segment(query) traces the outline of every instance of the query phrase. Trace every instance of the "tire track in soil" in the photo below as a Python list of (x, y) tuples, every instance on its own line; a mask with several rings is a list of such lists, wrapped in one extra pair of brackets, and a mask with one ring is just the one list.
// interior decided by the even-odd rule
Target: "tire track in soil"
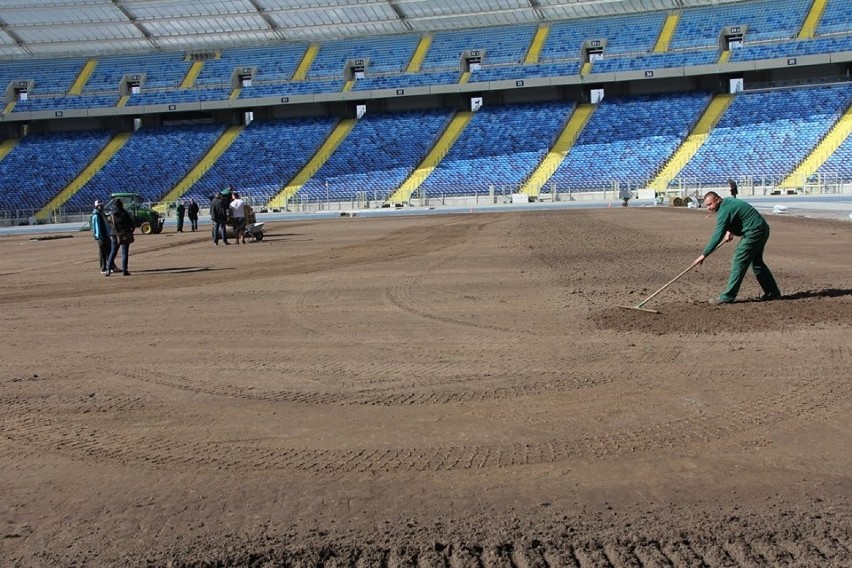
[[(467, 217), (445, 216), (428, 225), (403, 228), (375, 238), (362, 240), (354, 244), (328, 249), (319, 254), (308, 254), (289, 257), (283, 262), (273, 264), (258, 263), (241, 267), (239, 277), (242, 283), (285, 276), (320, 272), (340, 268), (373, 264), (442, 250), (466, 239), (473, 233), (494, 222), (484, 218), (473, 220)], [(121, 295), (143, 286), (148, 293), (159, 289), (171, 290), (221, 284), (222, 276), (219, 269), (206, 269), (197, 271), (192, 279), (147, 279), (143, 282), (135, 280), (131, 285), (111, 290), (61, 281), (30, 288), (18, 288), (0, 292), (0, 304), (38, 301), (46, 297), (56, 300), (97, 296), (104, 300), (113, 295)], [(131, 253), (135, 257), (162, 251), (178, 245), (165, 243), (144, 248)], [(66, 266), (65, 262), (56, 264), (57, 269)], [(77, 263), (84, 264), (91, 261), (80, 259)]]
[[(386, 301), (401, 311), (423, 319), (468, 328), (479, 331), (496, 332), (518, 335), (517, 327), (500, 326), (467, 320), (427, 310), (423, 302), (418, 300), (412, 289), (423, 281), (424, 277), (437, 271), (443, 266), (451, 263), (461, 257), (461, 250), (455, 254), (440, 257), (421, 270), (396, 284), (392, 283), (386, 287), (384, 296)], [(463, 249), (474, 249), (475, 241), (471, 239), (459, 248)], [(545, 335), (531, 330), (524, 330), (522, 335)]]
[[(311, 474), (333, 474), (359, 472), (395, 474), (411, 471), (447, 471), (527, 465), (575, 460), (587, 462), (600, 462), (627, 455), (648, 454), (698, 442), (713, 444), (747, 438), (756, 430), (785, 421), (793, 414), (798, 422), (820, 420), (834, 412), (837, 405), (848, 397), (852, 388), (846, 378), (833, 378), (817, 384), (809, 379), (790, 384), (786, 390), (758, 401), (747, 401), (731, 405), (718, 414), (700, 413), (692, 417), (598, 435), (583, 434), (573, 439), (555, 439), (546, 442), (416, 448), (341, 450), (294, 448), (276, 449), (237, 444), (224, 448), (219, 444), (161, 439), (101, 430), (83, 423), (51, 418), (41, 414), (4, 418), (0, 425), (4, 449), (14, 455), (23, 448), (57, 452), (73, 459), (104, 461), (178, 469), (183, 468), (238, 471), (277, 470), (296, 470)], [(839, 368), (817, 368), (814, 376), (842, 377)]]
[[(294, 328), (308, 334), (329, 339), (342, 338), (348, 339), (352, 337), (351, 325), (343, 323), (339, 317), (331, 316), (323, 318), (317, 313), (317, 298), (323, 298), (323, 302), (328, 303), (328, 299), (336, 297), (339, 293), (343, 293), (347, 290), (338, 284), (339, 276), (331, 275), (320, 284), (318, 279), (314, 281), (311, 289), (297, 294), (289, 295), (282, 304), (285, 308), (282, 312)], [(371, 256), (373, 263), (386, 263), (391, 260), (414, 256), (426, 258), (436, 253), (446, 255), (448, 250), (470, 247), (471, 236), (496, 221), (482, 221), (473, 225), (468, 224), (463, 221), (456, 221), (443, 226), (441, 239), (434, 239), (433, 228), (420, 228), (419, 230), (396, 233), (382, 242), (392, 242), (395, 249), (413, 251), (408, 253), (377, 258), (374, 251)], [(356, 265), (351, 260), (338, 266), (329, 266), (328, 269), (352, 267)], [(440, 265), (457, 255), (449, 254), (445, 260), (440, 260)], [(352, 248), (362, 254), (363, 245)]]
[[(804, 519), (797, 519), (801, 528), (795, 543), (797, 551), (776, 565), (753, 550), (771, 546), (778, 536), (773, 532), (756, 534), (746, 526), (735, 526), (734, 530), (713, 534), (699, 527), (687, 527), (666, 538), (634, 540), (616, 537), (587, 536), (586, 531), (572, 538), (552, 538), (505, 540), (479, 543), (475, 539), (444, 544), (437, 540), (431, 544), (390, 546), (329, 544), (313, 549), (300, 548), (272, 542), (256, 545), (257, 552), (251, 543), (242, 545), (242, 555), (236, 545), (220, 555), (213, 551), (195, 558), (185, 563), (172, 559), (167, 563), (175, 568), (203, 565), (213, 565), (223, 567), (254, 565), (307, 566), (318, 568), (539, 568), (706, 568), (785, 566), (821, 568), (847, 566), (850, 541), (848, 531), (827, 529)], [(831, 543), (831, 553), (818, 556), (816, 564), (808, 550), (816, 549), (816, 543), (827, 538)], [(152, 558), (153, 562), (166, 559)]]
[[(421, 286), (426, 277), (436, 272), (443, 267), (464, 257), (466, 253), (475, 252), (470, 256), (475, 256), (477, 245), (476, 238), (489, 239), (481, 230), (472, 238), (457, 246), (453, 254), (444, 254), (421, 269), (396, 283), (389, 283), (385, 290), (385, 300), (400, 310), (421, 319), (457, 326), (488, 334), (487, 338), (493, 341), (493, 332), (510, 335), (514, 337), (550, 337), (554, 333), (527, 327), (519, 330), (516, 322), (506, 326), (474, 321), (470, 318), (455, 317), (429, 309), (429, 305), (423, 302), (413, 290)], [(522, 236), (515, 248), (535, 250), (529, 257), (542, 260), (539, 241), (531, 241), (526, 244), (527, 232), (522, 232)], [(488, 228), (503, 227), (506, 221), (515, 221), (511, 218), (493, 222)]]
[(154, 406), (151, 400), (139, 397), (114, 396), (102, 393), (93, 393), (89, 396), (80, 397), (76, 400), (70, 400), (56, 396), (48, 396), (33, 398), (6, 395), (0, 396), (0, 405), (5, 413), (21, 415), (39, 413), (65, 414), (69, 415), (88, 414), (128, 413), (145, 409), (150, 409)]
[[(455, 404), (510, 399), (558, 391), (572, 391), (597, 387), (622, 380), (636, 380), (653, 367), (653, 363), (639, 364), (629, 373), (611, 369), (605, 360), (595, 367), (588, 363), (584, 373), (578, 376), (564, 369), (564, 362), (554, 369), (537, 369), (535, 377), (528, 377), (528, 362), (500, 361), (499, 382), (504, 384), (510, 377), (509, 385), (487, 388), (467, 386), (464, 381), (455, 380), (446, 385), (455, 390), (435, 391), (435, 384), (427, 384), (425, 392), (422, 377), (453, 369), (453, 364), (449, 362), (419, 365), (394, 363), (388, 366), (380, 362), (371, 362), (345, 368), (353, 373), (359, 385), (358, 391), (323, 392), (302, 390), (277, 390), (261, 391), (254, 387), (220, 383), (182, 376), (153, 369), (136, 370), (124, 368), (114, 370), (109, 359), (98, 355), (88, 355), (90, 362), (98, 361), (101, 371), (130, 380), (188, 392), (235, 399), (315, 405), (338, 405), (401, 406)], [(414, 377), (402, 384), (395, 382), (387, 387), (361, 389), (364, 376), (401, 376)], [(480, 367), (473, 363), (469, 372), (474, 383), (481, 383), (484, 375), (499, 374), (491, 362), (482, 362)], [(291, 370), (294, 375), (303, 374), (307, 371), (318, 373), (329, 373), (328, 364), (320, 362), (318, 367), (298, 367)], [(347, 375), (341, 367), (340, 375)]]
[[(516, 334), (517, 330), (513, 328), (477, 323), (434, 313), (418, 306), (423, 304), (415, 299), (411, 289), (421, 281), (423, 277), (456, 260), (466, 251), (474, 250), (476, 245), (476, 237), (470, 237), (460, 243), (455, 241), (444, 248), (420, 252), (419, 259), (431, 258), (426, 268), (419, 270), (413, 274), (403, 272), (399, 278), (401, 283), (388, 282), (384, 288), (384, 300), (402, 311), (428, 320), (471, 328), (475, 330), (497, 331)], [(330, 338), (351, 337), (351, 330), (341, 322), (339, 318), (318, 318), (316, 312), (316, 298), (321, 296), (325, 300), (336, 297), (343, 289), (335, 278), (328, 278), (321, 288), (316, 286), (309, 291), (300, 294), (293, 300), (293, 308), (298, 317), (292, 319), (295, 326), (308, 333)], [(483, 224), (477, 227), (477, 236), (487, 224)]]

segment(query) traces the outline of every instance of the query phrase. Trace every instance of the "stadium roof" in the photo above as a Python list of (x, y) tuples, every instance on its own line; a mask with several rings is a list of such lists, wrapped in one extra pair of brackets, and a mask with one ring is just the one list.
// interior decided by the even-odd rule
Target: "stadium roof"
[(0, 0), (0, 58), (45, 57), (131, 52), (206, 50), (231, 46), (290, 41), (314, 41), (348, 37), (431, 31), (538, 22), (681, 8), (743, 0), (195, 0)]

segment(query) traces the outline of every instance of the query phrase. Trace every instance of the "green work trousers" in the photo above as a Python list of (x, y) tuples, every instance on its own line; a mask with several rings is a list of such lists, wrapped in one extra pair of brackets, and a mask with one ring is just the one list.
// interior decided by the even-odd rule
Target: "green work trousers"
[(763, 256), (764, 249), (769, 237), (769, 226), (763, 230), (754, 231), (742, 237), (733, 254), (730, 274), (726, 289), (720, 296), (721, 300), (728, 302), (732, 301), (736, 298), (743, 280), (750, 265), (755, 276), (764, 293), (772, 295), (780, 295), (780, 290), (768, 266), (764, 263)]

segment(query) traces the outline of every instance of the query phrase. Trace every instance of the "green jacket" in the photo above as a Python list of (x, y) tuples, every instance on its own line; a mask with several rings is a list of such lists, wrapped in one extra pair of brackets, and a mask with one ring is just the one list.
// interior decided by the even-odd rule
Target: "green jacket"
[(715, 250), (724, 237), (725, 233), (729, 231), (736, 236), (748, 236), (761, 233), (769, 230), (769, 225), (756, 209), (748, 203), (740, 199), (730, 198), (724, 198), (721, 203), (716, 213), (716, 228), (703, 252), (705, 257)]

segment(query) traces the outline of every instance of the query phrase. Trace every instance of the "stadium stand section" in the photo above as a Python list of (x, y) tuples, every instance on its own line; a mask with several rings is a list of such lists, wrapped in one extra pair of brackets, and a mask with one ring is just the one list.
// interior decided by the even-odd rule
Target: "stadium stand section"
[[(472, 71), (471, 82), (578, 75), (583, 61), (582, 47), (585, 40), (596, 39), (605, 42), (603, 59), (594, 63), (592, 73), (600, 73), (709, 64), (718, 61), (720, 32), (726, 25), (746, 26), (745, 46), (732, 52), (731, 61), (755, 60), (848, 50), (852, 45), (848, 37), (828, 37), (810, 40), (794, 40), (807, 12), (807, 6), (795, 0), (761, 0), (683, 9), (668, 53), (650, 54), (667, 15), (662, 11), (620, 16), (607, 16), (552, 23), (537, 64), (521, 65), (537, 29), (533, 24), (435, 32), (419, 73), (404, 71), (422, 37), (416, 33), (368, 38), (324, 41), (303, 82), (291, 80), (308, 47), (303, 41), (270, 46), (220, 49), (206, 60), (192, 88), (178, 89), (192, 63), (183, 52), (101, 57), (81, 96), (65, 95), (86, 60), (76, 59), (0, 63), (0, 79), (14, 80), (34, 76), (37, 82), (30, 99), (15, 106), (15, 112), (111, 107), (119, 102), (119, 86), (123, 77), (135, 74), (146, 76), (139, 93), (130, 97), (126, 106), (215, 101), (231, 98), (235, 70), (246, 67), (255, 70), (251, 85), (241, 89), (240, 99), (340, 92), (344, 86), (344, 70), (347, 60), (361, 58), (368, 60), (365, 77), (357, 81), (352, 90), (394, 89), (458, 83), (461, 71), (461, 55), (466, 50), (481, 50), (484, 56), (479, 70)], [(830, 2), (819, 27), (819, 34), (849, 33), (849, 8), (846, 2)]]
[[(192, 62), (185, 60), (183, 53), (169, 53), (167, 54), (155, 54), (141, 59), (144, 63), (146, 77), (143, 87), (145, 89), (160, 89), (167, 88), (174, 89), (179, 87)], [(133, 69), (133, 65), (141, 60), (137, 57), (102, 57), (99, 61), (99, 67), (108, 66), (112, 67), (119, 71), (123, 69)]]
[(852, 101), (852, 84), (841, 84), (738, 94), (707, 140), (681, 172), (682, 178), (706, 184), (724, 184), (728, 178), (757, 177), (778, 181), (792, 170), (822, 138)]
[(174, 90), (146, 91), (130, 96), (126, 103), (126, 107), (143, 106), (148, 106), (158, 104), (169, 104), (214, 101), (221, 101), (229, 98), (232, 90), (229, 86), (217, 88)]
[(257, 72), (253, 79), (253, 84), (260, 84), (287, 81), (291, 79), (307, 48), (307, 44), (297, 43), (260, 47), (223, 49), (216, 57), (206, 60), (202, 69), (195, 82), (196, 87), (204, 88), (208, 87), (225, 88), (230, 88), (232, 84), (232, 77), (235, 70), (245, 67), (255, 67)]
[[(458, 83), (463, 65), (461, 60), (465, 51), (479, 51), (482, 58), (481, 64), (483, 69), (495, 66), (512, 78), (516, 78), (517, 73), (512, 73), (523, 60), (536, 30), (536, 26), (506, 26), (498, 28), (477, 29), (435, 33), (420, 72), (387, 73), (387, 67), (384, 74), (372, 74), (372, 64), (366, 77), (358, 81), (353, 90), (360, 91), (374, 89), (393, 89)], [(533, 66), (526, 69), (534, 76), (545, 76), (540, 68)], [(416, 44), (407, 51), (409, 60), (413, 54)], [(496, 80), (493, 78), (471, 78), (471, 80)], [(474, 74), (483, 72), (474, 70)]]
[(816, 173), (820, 175), (829, 175), (833, 178), (841, 178), (852, 179), (852, 137), (849, 137), (825, 162), (817, 171)]
[(453, 84), (458, 82), (460, 72), (457, 70), (450, 71), (405, 73), (397, 75), (392, 75), (368, 76), (357, 81), (353, 89), (355, 91), (417, 87), (436, 85), (440, 85)]
[(651, 12), (636, 15), (583, 19), (575, 21), (553, 23), (539, 58), (541, 62), (580, 59), (584, 40), (606, 40), (605, 54), (645, 53), (651, 50), (665, 20), (665, 12)]
[(580, 60), (564, 62), (557, 62), (546, 64), (512, 65), (494, 66), (487, 66), (480, 70), (472, 72), (470, 82), (480, 82), (541, 77), (551, 77), (577, 75), (580, 69)]
[(583, 191), (609, 189), (615, 182), (646, 182), (663, 164), (687, 135), (691, 126), (698, 118), (710, 100), (709, 93), (695, 92), (668, 95), (606, 98), (600, 104), (566, 158), (550, 179), (561, 190)]
[(336, 119), (327, 117), (320, 117), (252, 122), (212, 167), (191, 188), (183, 197), (193, 198), (200, 203), (206, 203), (213, 194), (230, 184), (244, 195), (267, 201), (289, 182), (318, 149), (334, 126)]
[(848, 34), (852, 29), (852, 4), (846, 0), (829, 0), (824, 11), (816, 31), (817, 36), (839, 33)]
[(617, 72), (634, 70), (653, 69), (711, 64), (715, 63), (719, 57), (716, 51), (701, 50), (699, 51), (692, 51), (668, 53), (657, 53), (625, 57), (605, 58), (595, 62), (592, 67), (592, 73)]
[(240, 98), (253, 98), (275, 96), (283, 96), (302, 95), (341, 92), (345, 80), (342, 77), (338, 79), (321, 80), (295, 81), (254, 85), (243, 88), (240, 93)]
[(303, 197), (313, 200), (350, 201), (358, 200), (358, 193), (365, 193), (369, 199), (384, 198), (397, 189), (424, 157), (450, 118), (450, 110), (433, 110), (398, 113), (386, 113), (368, 114), (360, 120), (344, 142), (308, 183), (303, 186), (296, 199)]
[(83, 132), (35, 133), (24, 137), (0, 163), (0, 210), (34, 210), (40, 208), (72, 181), (92, 160), (110, 139), (113, 133), (105, 131), (87, 131)]
[[(347, 60), (367, 59), (366, 76), (354, 83), (353, 91), (458, 84), (465, 50), (481, 50), (481, 68), (472, 70), (470, 82), (579, 75), (584, 40), (604, 40), (604, 55), (591, 66), (591, 74), (713, 64), (719, 60), (719, 34), (725, 26), (746, 26), (744, 45), (732, 50), (730, 62), (852, 51), (852, 3), (829, 0), (814, 39), (797, 38), (810, 4), (792, 0), (758, 0), (682, 9), (667, 52), (651, 53), (666, 19), (666, 11), (552, 22), (537, 63), (523, 63), (538, 26), (529, 24), (434, 32), (419, 71), (406, 70), (423, 37), (420, 33), (309, 43), (296, 42), (260, 47), (230, 47), (207, 53), (199, 74), (190, 88), (180, 88), (193, 62), (184, 52), (101, 56), (79, 95), (68, 94), (88, 60), (79, 58), (0, 61), (0, 81), (35, 80), (27, 99), (8, 106), (13, 112), (116, 107), (122, 79), (133, 74), (145, 75), (139, 92), (129, 97), (126, 107), (228, 100), (235, 86), (235, 69), (252, 68), (252, 85), (240, 85), (240, 99), (340, 92), (344, 87)], [(707, 184), (722, 184), (730, 177), (764, 176), (774, 179), (788, 174), (817, 143), (850, 103), (849, 84), (739, 93), (704, 145), (680, 173), (681, 178)], [(709, 98), (709, 92), (605, 98), (550, 181), (561, 188), (577, 191), (608, 188), (613, 183), (629, 180), (638, 184), (652, 177), (687, 134)], [(575, 101), (516, 105), (486, 105), (477, 113), (451, 149), (419, 188), (427, 195), (482, 195), (491, 186), (513, 187), (521, 184), (551, 146)], [(367, 192), (369, 199), (394, 192), (427, 153), (452, 115), (451, 110), (387, 113), (369, 112), (297, 195), (297, 199), (354, 201)], [(229, 182), (253, 195), (275, 195), (314, 154), (338, 119), (332, 117), (253, 121), (224, 154), (185, 194), (204, 203), (210, 194)], [(117, 190), (141, 191), (148, 200), (157, 201), (196, 165), (224, 129), (223, 125), (144, 126), (66, 205), (86, 210), (93, 199)], [(111, 137), (110, 132), (29, 134), (0, 163), (6, 191), (1, 209), (37, 209), (61, 191)], [(852, 151), (847, 140), (819, 171), (847, 175), (843, 162)], [(292, 79), (303, 60), (312, 62), (303, 81)]]
[(752, 42), (795, 38), (800, 29), (807, 13), (809, 3), (798, 0), (757, 0), (759, 1), (724, 4), (717, 6), (684, 9), (670, 46), (671, 50), (694, 48), (717, 48), (720, 33), (725, 26), (747, 26), (746, 40)]
[(496, 191), (506, 187), (512, 193), (527, 178), (556, 138), (571, 112), (573, 104), (565, 102), (515, 105), (485, 106), (478, 111), (446, 156), (420, 186), (420, 192), (428, 197), (486, 195), (492, 185)]
[(204, 155), (225, 129), (221, 124), (144, 127), (135, 132), (128, 141), (106, 165), (79, 191), (66, 203), (69, 208), (85, 208), (96, 198), (106, 198), (112, 192), (124, 191), (140, 193), (146, 201), (158, 201), (167, 191), (181, 180), (186, 174)]
[(163, 54), (129, 55), (100, 57), (94, 71), (84, 87), (83, 94), (100, 94), (104, 92), (115, 93), (117, 99), (122, 79), (127, 75), (138, 75), (144, 77), (142, 88), (147, 89), (155, 89), (166, 88), (177, 89), (190, 66), (190, 62), (185, 61), (183, 53), (174, 53)]
[(436, 32), (433, 37), (431, 46), (423, 62), (422, 70), (460, 70), (460, 63), (463, 52), (467, 50), (481, 50), (483, 54), (483, 63), (492, 64), (521, 63), (523, 60), (536, 31), (536, 25), (521, 25), (519, 26), (505, 26), (497, 28), (490, 28)]
[(34, 80), (34, 86), (31, 94), (44, 95), (63, 95), (70, 89), (77, 75), (85, 64), (85, 58), (69, 58), (67, 59), (0, 61), (0, 83), (4, 88), (13, 81)]
[(416, 48), (419, 41), (419, 36), (414, 34), (407, 35), (345, 40), (330, 41), (322, 43), (318, 53), (308, 73), (308, 79), (342, 79), (347, 61), (354, 59), (364, 59), (369, 63), (366, 70), (367, 74), (400, 73), (404, 71)]
[(14, 108), (13, 112), (51, 111), (60, 110), (85, 109), (101, 107), (114, 107), (120, 98), (117, 91), (113, 94), (96, 95), (49, 95), (45, 96), (38, 94), (31, 95), (26, 101), (19, 101)]
[(852, 36), (836, 36), (821, 38), (783, 41), (754, 45), (747, 43), (741, 48), (732, 50), (730, 61), (739, 61), (784, 58), (852, 50)]

